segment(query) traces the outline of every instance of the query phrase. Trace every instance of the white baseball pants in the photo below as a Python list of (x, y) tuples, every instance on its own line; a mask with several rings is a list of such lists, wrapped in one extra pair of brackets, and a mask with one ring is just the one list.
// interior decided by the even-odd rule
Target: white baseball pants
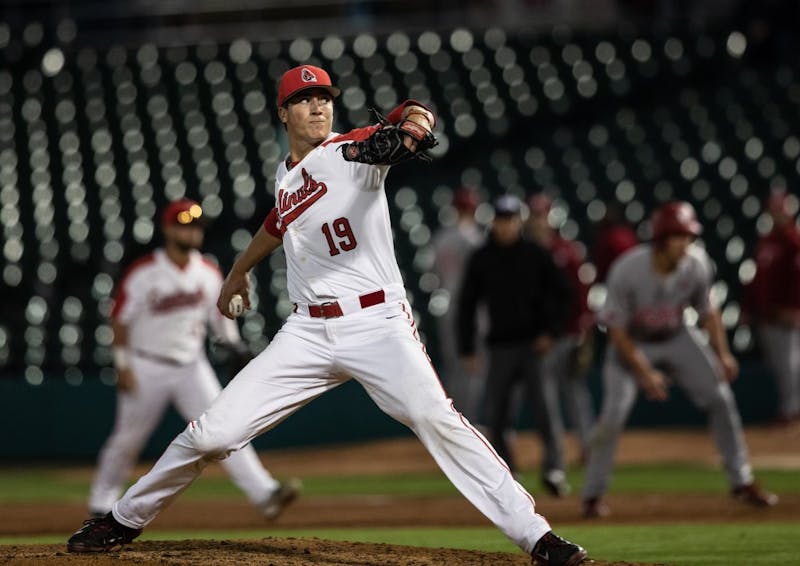
[(236, 376), (208, 410), (178, 435), (148, 474), (142, 477), (113, 507), (114, 518), (132, 528), (143, 528), (186, 487), (198, 476), (209, 461), (223, 458), (246, 445), (254, 437), (269, 430), (313, 399), (353, 376), (383, 411), (412, 429), (448, 477), (465, 496), (512, 540), (529, 553), (535, 544), (550, 528), (546, 520), (535, 512), (533, 498), (514, 479), (506, 466), (486, 440), (452, 405), (441, 386), (417, 333), (408, 303), (404, 300), (392, 300), (337, 318), (312, 318), (302, 312), (291, 315), (269, 346)]
[[(171, 365), (132, 355), (131, 366), (138, 383), (135, 391), (118, 393), (114, 430), (100, 452), (97, 471), (90, 491), (89, 513), (107, 513), (121, 494), (144, 445), (161, 419), (169, 403), (173, 403), (182, 417), (188, 421), (199, 416), (219, 394), (222, 388), (207, 359), (203, 357), (194, 363), (183, 366)], [(249, 445), (222, 462), (231, 478), (253, 504), (261, 505), (278, 486), (278, 482), (264, 469), (254, 449)]]

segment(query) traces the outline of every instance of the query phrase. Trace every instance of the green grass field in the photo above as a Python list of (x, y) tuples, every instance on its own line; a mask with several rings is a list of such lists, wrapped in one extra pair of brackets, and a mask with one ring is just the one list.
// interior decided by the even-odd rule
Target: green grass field
[[(616, 525), (608, 523), (559, 525), (558, 532), (585, 545), (595, 559), (677, 565), (800, 564), (796, 541), (800, 533), (800, 511), (796, 522), (713, 524)], [(514, 552), (518, 550), (495, 528), (406, 528), (374, 529), (345, 529), (214, 531), (160, 531), (144, 534), (142, 539), (257, 539), (266, 536), (315, 537), (325, 539)], [(723, 475), (717, 470), (685, 465), (622, 467), (615, 472), (613, 486), (614, 493), (717, 493), (724, 495), (727, 489)], [(456, 493), (451, 484), (440, 473), (333, 477), (311, 477), (304, 480), (306, 495), (343, 496), (353, 494), (395, 495), (438, 495)], [(88, 482), (67, 471), (42, 469), (7, 469), (0, 471), (0, 504), (7, 502), (81, 501), (88, 491)], [(190, 488), (182, 497), (196, 499), (240, 497), (239, 493), (226, 477), (205, 477)], [(760, 480), (781, 495), (800, 494), (800, 483), (796, 470), (758, 470)], [(64, 543), (63, 536), (0, 537), (0, 544)], [(575, 487), (582, 485), (582, 473), (576, 472), (569, 477)], [(535, 483), (536, 476), (531, 473), (524, 479)]]
[[(439, 472), (425, 473), (353, 475), (338, 477), (303, 477), (304, 493), (308, 495), (342, 496), (351, 494), (400, 496), (407, 495), (445, 495), (458, 493), (452, 484)], [(614, 493), (727, 493), (728, 487), (720, 470), (680, 464), (653, 465), (617, 468), (614, 472), (612, 488)], [(76, 474), (47, 468), (21, 469), (0, 469), (0, 502), (83, 501), (88, 491), (88, 480), (76, 478)], [(191, 499), (207, 499), (237, 497), (242, 495), (226, 476), (205, 476), (193, 485), (180, 497)], [(800, 494), (800, 483), (797, 470), (779, 469), (759, 469), (758, 474), (759, 480), (775, 492)], [(583, 484), (583, 471), (573, 471), (568, 474), (569, 482), (575, 487)], [(534, 472), (522, 473), (523, 484), (537, 486), (538, 477)]]

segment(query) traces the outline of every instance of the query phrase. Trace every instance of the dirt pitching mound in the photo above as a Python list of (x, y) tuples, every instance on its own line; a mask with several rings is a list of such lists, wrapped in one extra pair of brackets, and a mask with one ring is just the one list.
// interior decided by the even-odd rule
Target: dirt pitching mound
[[(43, 563), (76, 565), (109, 566), (156, 564), (164, 566), (249, 565), (280, 566), (442, 566), (530, 566), (531, 560), (523, 554), (495, 553), (450, 549), (437, 549), (392, 545), (330, 541), (311, 538), (266, 538), (259, 541), (199, 541), (195, 540), (135, 542), (118, 552), (96, 555), (79, 555), (66, 553), (64, 545), (0, 546), (0, 564), (7, 566), (35, 566)], [(638, 565), (589, 560), (585, 563), (597, 566)]]

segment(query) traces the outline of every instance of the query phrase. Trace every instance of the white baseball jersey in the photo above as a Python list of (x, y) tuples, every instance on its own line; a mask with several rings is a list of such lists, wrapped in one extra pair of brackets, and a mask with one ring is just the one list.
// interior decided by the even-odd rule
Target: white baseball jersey
[(657, 274), (653, 267), (653, 250), (650, 244), (641, 244), (619, 258), (612, 266), (608, 280), (608, 294), (603, 308), (599, 316), (600, 321), (610, 326), (625, 327), (634, 338), (645, 340), (660, 339), (676, 334), (683, 326), (683, 313), (686, 307), (692, 306), (701, 318), (705, 316), (710, 308), (709, 293), (714, 271), (710, 260), (704, 249), (696, 245), (691, 246), (674, 271), (666, 276)]
[(222, 283), (222, 276), (218, 267), (197, 251), (192, 251), (188, 265), (180, 267), (170, 260), (163, 249), (158, 249), (133, 263), (116, 289), (112, 317), (128, 327), (128, 347), (131, 351), (183, 364), (189, 363), (205, 355), (205, 340), (209, 323), (215, 337), (223, 342), (234, 343), (241, 339), (235, 322), (224, 317), (217, 310), (216, 303)]
[(361, 295), (380, 289), (402, 288), (402, 278), (396, 261), (384, 183), (389, 167), (345, 161), (339, 148), (345, 143), (363, 139), (375, 129), (371, 127), (355, 130), (345, 135), (333, 133), (301, 161), (289, 170), (284, 162), (279, 165), (276, 176), (276, 205), (265, 221), (265, 228), (276, 237), (282, 238), (287, 262), (288, 295), (294, 303), (321, 303), (328, 300)]

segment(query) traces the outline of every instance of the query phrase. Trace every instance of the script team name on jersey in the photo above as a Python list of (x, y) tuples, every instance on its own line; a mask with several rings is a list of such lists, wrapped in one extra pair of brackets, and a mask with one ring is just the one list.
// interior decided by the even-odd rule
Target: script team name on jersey
[(296, 190), (290, 191), (283, 188), (279, 189), (277, 197), (277, 207), (284, 227), (288, 226), (291, 222), (304, 212), (309, 207), (327, 193), (327, 187), (325, 183), (315, 181), (311, 175), (307, 173), (306, 169), (302, 167), (301, 172), (303, 179), (303, 185)]
[(205, 301), (205, 294), (202, 288), (199, 288), (194, 292), (180, 291), (171, 294), (160, 296), (156, 293), (152, 293), (147, 299), (153, 312), (163, 313), (183, 308), (191, 307), (201, 304)]
[(659, 330), (676, 329), (681, 326), (683, 319), (683, 312), (685, 305), (645, 305), (639, 308), (634, 314), (631, 320), (631, 325), (649, 331)]

